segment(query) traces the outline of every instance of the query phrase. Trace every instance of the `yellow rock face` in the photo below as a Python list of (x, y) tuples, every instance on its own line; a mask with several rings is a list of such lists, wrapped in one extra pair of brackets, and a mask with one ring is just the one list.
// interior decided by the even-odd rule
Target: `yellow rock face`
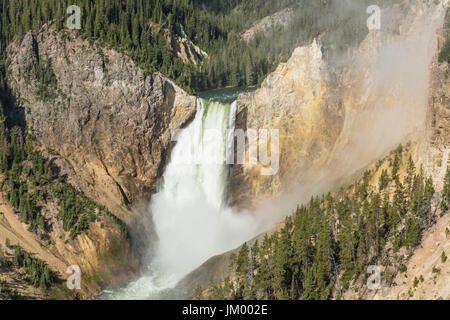
[[(245, 196), (251, 198), (252, 202), (265, 197), (269, 194), (280, 194), (288, 184), (289, 180), (301, 177), (305, 170), (311, 166), (318, 167), (324, 163), (339, 133), (342, 129), (343, 119), (342, 107), (337, 100), (333, 101), (333, 90), (329, 84), (329, 76), (326, 65), (322, 58), (321, 48), (315, 40), (312, 45), (296, 49), (288, 62), (280, 65), (275, 72), (266, 79), (261, 88), (254, 93), (241, 95), (238, 100), (238, 108), (237, 127), (245, 130), (254, 129), (279, 130), (280, 143), (279, 147), (280, 161), (279, 172), (273, 176), (261, 176), (260, 172), (261, 166), (234, 166), (232, 173), (232, 181), (231, 188), (235, 204), (245, 200)], [(235, 183), (243, 177), (245, 181)]]
[(263, 83), (261, 88), (252, 93), (242, 94), (238, 99), (237, 129), (279, 129), (279, 171), (273, 176), (260, 175), (261, 166), (236, 165), (232, 167), (230, 190), (232, 204), (241, 207), (256, 207), (264, 200), (275, 198), (279, 195), (302, 190), (302, 197), (297, 195), (297, 200), (325, 191), (381, 157), (401, 143), (420, 139), (424, 136), (428, 97), (429, 67), (436, 50), (436, 30), (442, 26), (444, 10), (440, 4), (433, 4), (426, 1), (411, 0), (407, 11), (396, 5), (382, 11), (382, 15), (390, 17), (380, 30), (371, 30), (360, 46), (338, 61), (324, 61), (320, 44), (315, 40), (311, 45), (296, 49), (287, 63), (281, 64)]

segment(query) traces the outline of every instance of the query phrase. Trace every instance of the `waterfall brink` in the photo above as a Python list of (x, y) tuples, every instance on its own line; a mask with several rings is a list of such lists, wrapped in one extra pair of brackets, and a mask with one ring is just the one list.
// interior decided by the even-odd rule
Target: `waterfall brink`
[(158, 193), (153, 196), (149, 209), (158, 239), (154, 249), (148, 259), (149, 271), (147, 275), (132, 283), (127, 287), (113, 294), (110, 298), (123, 299), (136, 299), (161, 298), (161, 292), (174, 286), (186, 275), (211, 257), (235, 248), (255, 235), (257, 225), (251, 216), (243, 212), (237, 213), (227, 206), (226, 197), (228, 170), (226, 163), (227, 148), (233, 148), (233, 134), (236, 111), (236, 103), (226, 104), (198, 98), (196, 117), (192, 123), (177, 136), (177, 143), (172, 152), (170, 161), (163, 176)]

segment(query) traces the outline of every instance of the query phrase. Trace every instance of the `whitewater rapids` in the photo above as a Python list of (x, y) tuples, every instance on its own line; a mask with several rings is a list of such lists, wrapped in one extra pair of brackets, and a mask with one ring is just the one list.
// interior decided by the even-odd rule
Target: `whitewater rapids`
[(111, 292), (104, 298), (113, 299), (157, 299), (162, 297), (164, 292), (171, 289), (186, 275), (211, 257), (235, 248), (256, 235), (258, 231), (258, 225), (250, 214), (243, 212), (236, 212), (227, 206), (227, 184), (229, 168), (226, 164), (227, 149), (233, 148), (233, 134), (236, 112), (236, 102), (229, 104), (198, 98), (196, 116), (190, 125), (176, 135), (176, 145), (172, 151), (171, 158), (163, 176), (159, 191), (153, 197), (149, 207), (158, 241), (148, 257), (148, 272), (143, 276), (126, 287), (115, 292)]

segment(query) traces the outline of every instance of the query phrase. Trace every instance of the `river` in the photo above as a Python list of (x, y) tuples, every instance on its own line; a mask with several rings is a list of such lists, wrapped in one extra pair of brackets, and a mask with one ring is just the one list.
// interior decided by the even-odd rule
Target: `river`
[(229, 167), (226, 163), (227, 150), (233, 147), (233, 137), (230, 133), (234, 128), (236, 113), (236, 99), (238, 94), (249, 89), (225, 89), (201, 93), (197, 100), (197, 110), (194, 120), (183, 130), (178, 133), (175, 138), (177, 142), (159, 185), (158, 192), (153, 196), (147, 212), (151, 217), (158, 240), (150, 250), (143, 275), (126, 287), (113, 291), (105, 291), (99, 298), (104, 299), (174, 299), (184, 297), (184, 293), (173, 289), (181, 279), (211, 257), (232, 249), (255, 236), (259, 230), (252, 216), (246, 212), (239, 212), (227, 206), (227, 188)]

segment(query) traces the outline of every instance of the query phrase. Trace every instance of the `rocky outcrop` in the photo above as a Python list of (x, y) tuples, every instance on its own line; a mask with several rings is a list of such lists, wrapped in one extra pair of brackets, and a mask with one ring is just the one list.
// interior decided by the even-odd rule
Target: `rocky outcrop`
[(154, 33), (158, 33), (162, 31), (163, 33), (167, 48), (177, 57), (181, 59), (185, 64), (190, 64), (197, 65), (201, 63), (204, 59), (208, 57), (208, 54), (195, 44), (191, 41), (185, 33), (182, 25), (180, 24), (181, 31), (181, 35), (178, 35), (168, 29), (166, 24), (162, 25), (149, 21), (148, 24)]
[[(280, 142), (279, 148), (280, 160), (279, 171), (276, 175), (268, 176), (262, 176), (260, 170), (262, 166), (235, 165), (232, 169), (230, 189), (233, 197), (233, 204), (260, 200), (270, 194), (275, 195), (284, 192), (285, 183), (289, 181), (297, 181), (303, 172), (310, 166), (320, 166), (325, 162), (342, 128), (343, 122), (343, 108), (334, 91), (326, 64), (323, 59), (320, 45), (315, 41), (309, 46), (296, 49), (287, 63), (280, 64), (276, 71), (267, 77), (260, 89), (253, 93), (239, 95), (236, 127), (246, 130), (271, 129), (279, 130)], [(291, 176), (294, 171), (297, 176)]]
[[(435, 181), (442, 182), (446, 172), (446, 169), (450, 162), (449, 156), (450, 152), (450, 86), (449, 63), (446, 61), (439, 63), (436, 56), (430, 68), (430, 79), (429, 98), (427, 114), (427, 132), (424, 143), (424, 166), (428, 174), (432, 176)], [(450, 37), (450, 29), (445, 29), (438, 32), (438, 51), (439, 53), (446, 38)], [(440, 183), (438, 187), (443, 187)]]
[(445, 5), (425, 0), (410, 0), (404, 5), (395, 5), (382, 11), (382, 30), (372, 30), (358, 47), (336, 61), (325, 60), (322, 55), (323, 49), (317, 41), (308, 46), (296, 49), (287, 63), (280, 64), (276, 71), (267, 77), (260, 88), (253, 93), (241, 95), (238, 99), (237, 129), (278, 129), (280, 134), (279, 152), (280, 156), (279, 172), (273, 176), (260, 175), (261, 166), (237, 165), (232, 167), (230, 187), (231, 203), (241, 207), (253, 207), (268, 199), (294, 192), (299, 185), (302, 189), (302, 194), (315, 194), (324, 192), (387, 153), (401, 143), (418, 139), (424, 135), (425, 127), (429, 65), (435, 52), (435, 31), (442, 26)]
[[(71, 33), (57, 33), (51, 25), (45, 25), (37, 35), (27, 33), (21, 43), (14, 43), (8, 48), (9, 66), (9, 84), (16, 94), (18, 104), (24, 108), (27, 126), (44, 150), (56, 159), (73, 183), (88, 195), (106, 205), (115, 213), (128, 220), (124, 211), (156, 189), (156, 182), (162, 171), (170, 153), (172, 133), (187, 123), (195, 115), (196, 103), (195, 97), (190, 96), (161, 74), (145, 75), (130, 58), (111, 49), (103, 49), (99, 46), (77, 38)], [(54, 87), (41, 88), (39, 76), (50, 77), (54, 74)]]
[(192, 42), (182, 30), (182, 36), (179, 36), (170, 32), (167, 28), (164, 32), (164, 36), (169, 49), (172, 52), (184, 62), (184, 63), (197, 65), (203, 61), (204, 59), (208, 57), (208, 54)]
[(244, 31), (241, 35), (241, 37), (244, 41), (249, 42), (255, 38), (256, 34), (265, 32), (276, 27), (282, 27), (286, 28), (289, 24), (294, 14), (294, 10), (291, 8), (286, 8), (262, 19), (254, 23), (252, 27)]
[[(196, 112), (196, 98), (189, 95), (160, 73), (146, 75), (128, 56), (79, 38), (73, 33), (65, 31), (58, 32), (48, 23), (37, 34), (27, 33), (21, 41), (12, 43), (8, 48), (8, 82), (15, 99), (14, 119), (22, 119), (22, 124), (36, 140), (36, 145), (60, 175), (67, 177), (67, 181), (95, 201), (106, 206), (115, 215), (133, 225), (139, 220), (139, 208), (152, 193), (170, 155), (174, 132), (188, 124)], [(50, 199), (44, 206), (46, 217), (52, 224), (49, 241), (45, 248), (34, 250), (35, 246), (28, 246), (30, 250), (52, 265), (64, 279), (67, 266), (78, 265), (82, 272), (82, 292), (84, 297), (94, 297), (105, 287), (125, 285), (137, 272), (139, 267), (138, 257), (124, 231), (111, 216), (103, 214), (98, 221), (91, 222), (88, 230), (70, 240), (57, 217), (59, 211), (56, 203)], [(23, 230), (23, 234), (17, 238), (16, 244), (24, 245), (23, 238), (28, 237), (30, 243), (37, 243), (34, 234)], [(20, 226), (17, 219), (11, 212), (11, 217)]]
[[(365, 290), (362, 294), (352, 290), (345, 293), (344, 299), (354, 299), (359, 298), (381, 300), (411, 299), (446, 300), (450, 299), (450, 287), (449, 283), (450, 264), (441, 257), (443, 253), (447, 255), (450, 251), (450, 235), (448, 231), (450, 223), (450, 215), (448, 213), (442, 215), (432, 227), (424, 232), (421, 244), (414, 252), (405, 264), (406, 271), (397, 275), (393, 281), (395, 285), (387, 286), (383, 284), (380, 290), (372, 291)], [(449, 100), (450, 90), (449, 63), (445, 61), (439, 63), (437, 57), (445, 38), (449, 36), (449, 30), (439, 30), (437, 34), (438, 43), (436, 54), (430, 66), (430, 78), (428, 96), (429, 94), (425, 132), (422, 136), (423, 139), (419, 139), (413, 155), (422, 164), (426, 174), (432, 177), (436, 190), (440, 193), (443, 187), (443, 183), (447, 168), (450, 166), (449, 156), (450, 146), (450, 104)]]

